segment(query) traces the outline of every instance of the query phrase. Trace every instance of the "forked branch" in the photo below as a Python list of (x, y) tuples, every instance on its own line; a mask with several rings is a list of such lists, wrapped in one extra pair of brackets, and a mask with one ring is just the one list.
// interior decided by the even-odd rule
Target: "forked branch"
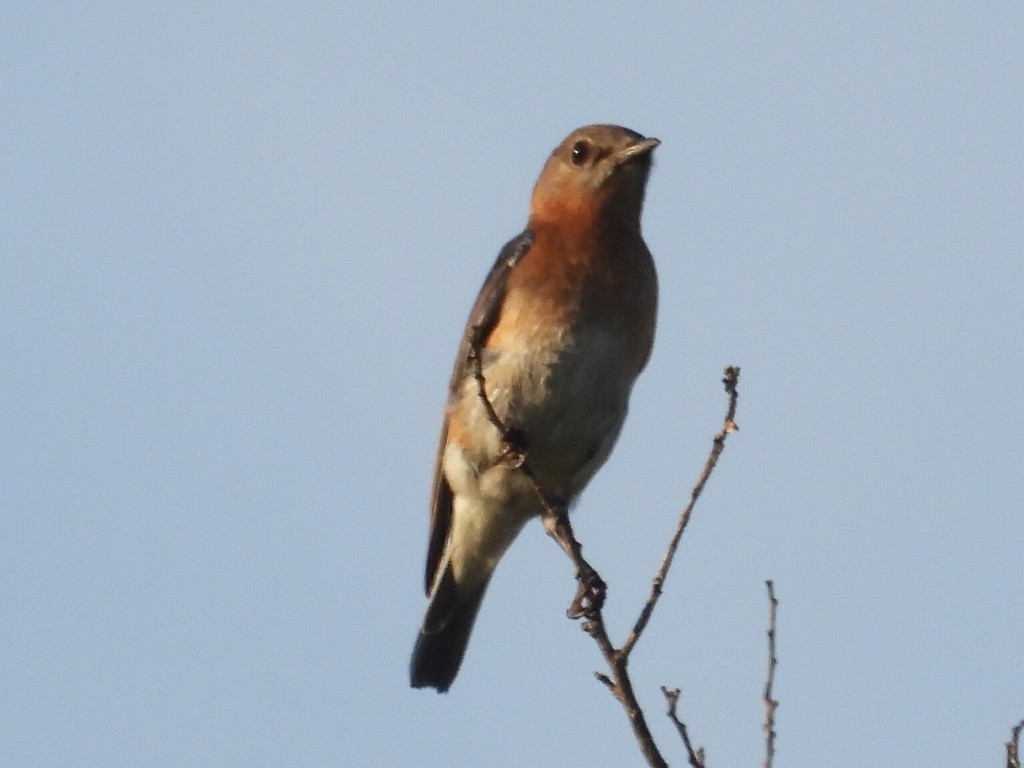
[[(578, 586), (576, 595), (568, 612), (570, 618), (584, 618), (582, 627), (596, 642), (608, 666), (610, 674), (598, 672), (594, 674), (621, 703), (627, 715), (642, 753), (650, 766), (660, 768), (668, 766), (655, 743), (635, 694), (627, 668), (629, 657), (648, 623), (661, 593), (669, 569), (693, 510), (723, 450), (727, 436), (738, 428), (734, 420), (738, 396), (737, 385), (740, 371), (738, 367), (727, 367), (723, 381), (728, 395), (728, 405), (723, 425), (714, 438), (710, 453), (688, 503), (681, 515), (668, 548), (655, 575), (649, 596), (622, 648), (616, 648), (609, 638), (602, 612), (606, 590), (605, 583), (595, 569), (583, 558), (581, 546), (573, 533), (564, 501), (555, 497), (540, 486), (530, 466), (528, 454), (529, 436), (518, 434), (512, 426), (502, 423), (487, 395), (481, 355), (482, 338), (478, 329), (471, 328), (468, 335), (469, 347), (468, 358), (487, 417), (502, 436), (505, 452), (514, 459), (514, 465), (532, 482), (543, 511), (543, 520), (546, 531), (557, 542), (573, 563)], [(670, 703), (669, 715), (681, 731), (693, 768), (704, 768), (702, 749), (694, 751), (684, 724), (674, 715), (678, 693), (664, 692)]]

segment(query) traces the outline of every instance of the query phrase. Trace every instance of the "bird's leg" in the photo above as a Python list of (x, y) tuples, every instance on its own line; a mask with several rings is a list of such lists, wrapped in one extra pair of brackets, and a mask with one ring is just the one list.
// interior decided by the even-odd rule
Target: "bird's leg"
[(576, 595), (568, 611), (569, 618), (590, 617), (595, 611), (600, 611), (603, 606), (606, 593), (606, 585), (594, 568), (582, 557), (581, 546), (575, 537), (570, 524), (566, 505), (559, 501), (544, 497), (542, 501), (544, 506), (543, 523), (546, 531), (560, 546), (572, 561), (576, 569), (576, 576), (578, 587)]
[(524, 465), (527, 454), (527, 444), (525, 432), (514, 427), (504, 427), (502, 431), (502, 446), (498, 461), (504, 461), (510, 469), (519, 469)]

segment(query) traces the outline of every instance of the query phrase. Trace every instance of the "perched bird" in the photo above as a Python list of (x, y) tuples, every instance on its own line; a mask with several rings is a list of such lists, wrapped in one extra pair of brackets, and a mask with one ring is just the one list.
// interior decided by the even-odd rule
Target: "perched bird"
[[(431, 526), (426, 567), (426, 589), (429, 601), (413, 654), (410, 672), (412, 686), (448, 690), (458, 672), (481, 601), (497, 563), (528, 520), (542, 513), (534, 481), (548, 497), (568, 506), (608, 458), (624, 422), (631, 390), (651, 352), (656, 322), (657, 280), (653, 259), (641, 236), (640, 219), (654, 149), (661, 142), (615, 125), (591, 125), (572, 132), (550, 155), (533, 190), (527, 228), (503, 247), (473, 306), (451, 380), (433, 483)], [(474, 334), (479, 343), (480, 366), (493, 416), (480, 394), (472, 356)], [(514, 435), (532, 480), (509, 455), (508, 436)]]

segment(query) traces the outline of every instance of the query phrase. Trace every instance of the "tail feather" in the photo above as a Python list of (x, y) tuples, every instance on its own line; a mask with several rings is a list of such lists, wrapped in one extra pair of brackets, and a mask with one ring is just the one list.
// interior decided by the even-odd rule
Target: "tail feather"
[(416, 688), (433, 687), (439, 692), (447, 692), (460, 668), (474, 623), (487, 587), (487, 581), (471, 589), (460, 588), (452, 578), (450, 568), (446, 569), (431, 598), (413, 653), (410, 668), (411, 685)]

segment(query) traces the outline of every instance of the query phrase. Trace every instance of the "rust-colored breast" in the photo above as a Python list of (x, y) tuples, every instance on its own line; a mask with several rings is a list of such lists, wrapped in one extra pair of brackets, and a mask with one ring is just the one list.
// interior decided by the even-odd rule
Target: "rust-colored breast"
[(637, 373), (646, 363), (653, 341), (657, 296), (657, 281), (652, 259), (638, 232), (625, 229), (589, 225), (590, 217), (578, 213), (566, 220), (577, 225), (538, 222), (532, 225), (535, 236), (534, 244), (510, 275), (501, 315), (487, 341), (488, 346), (504, 347), (510, 344), (538, 342), (549, 335), (562, 333), (589, 324), (627, 334), (631, 340), (634, 362)]

